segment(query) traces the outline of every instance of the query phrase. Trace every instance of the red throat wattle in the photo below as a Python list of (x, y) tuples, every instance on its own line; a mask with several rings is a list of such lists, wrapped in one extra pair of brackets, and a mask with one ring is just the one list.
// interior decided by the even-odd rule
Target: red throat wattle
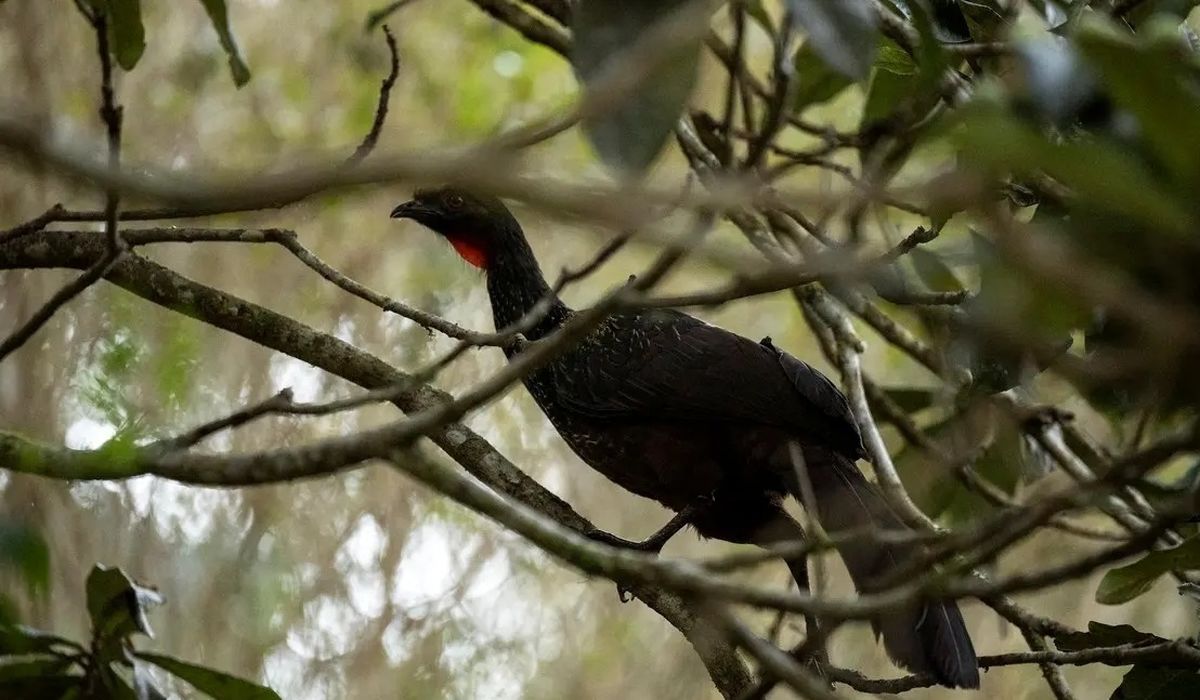
[(460, 257), (472, 265), (480, 269), (486, 269), (487, 265), (487, 256), (482, 246), (471, 237), (465, 236), (446, 236)]

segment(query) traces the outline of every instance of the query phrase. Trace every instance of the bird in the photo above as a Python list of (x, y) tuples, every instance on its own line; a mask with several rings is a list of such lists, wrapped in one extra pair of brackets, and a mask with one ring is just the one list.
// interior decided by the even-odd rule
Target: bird
[[(845, 396), (824, 374), (765, 339), (757, 342), (673, 309), (627, 309), (610, 314), (581, 340), (523, 378), (523, 384), (563, 440), (585, 463), (628, 491), (657, 502), (677, 513), (702, 537), (764, 547), (804, 539), (805, 529), (783, 508), (788, 496), (805, 503), (793, 453), (798, 448), (805, 464), (818, 522), (828, 534), (871, 528), (890, 531), (908, 528), (855, 463), (866, 456), (858, 426)], [(522, 328), (531, 343), (549, 336), (576, 314), (549, 286), (518, 220), (500, 199), (453, 186), (416, 189), (412, 199), (393, 208), (391, 218), (413, 220), (443, 237), (465, 261), (484, 272), (496, 329), (511, 328), (537, 307), (542, 315)], [(958, 605), (950, 600), (918, 600), (881, 613), (870, 622), (893, 662), (913, 672), (929, 674), (946, 687), (978, 688), (978, 659)], [(922, 552), (919, 544), (886, 542), (868, 538), (844, 538), (838, 550), (857, 589), (865, 590)], [(808, 589), (807, 562), (802, 558), (786, 562), (800, 589)], [(503, 350), (510, 361), (521, 351), (514, 343)]]

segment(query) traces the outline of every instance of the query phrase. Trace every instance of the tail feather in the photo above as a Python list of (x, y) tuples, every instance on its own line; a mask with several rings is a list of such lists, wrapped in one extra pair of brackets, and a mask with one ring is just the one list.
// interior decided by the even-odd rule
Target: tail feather
[[(889, 611), (872, 621), (876, 634), (882, 637), (886, 651), (897, 664), (914, 672), (931, 674), (944, 686), (976, 689), (979, 685), (978, 660), (959, 608), (953, 601), (919, 601)], [(856, 529), (868, 525), (887, 530), (904, 529), (904, 523), (889, 507), (876, 486), (867, 480), (853, 463), (836, 456), (831, 462), (817, 465), (808, 470), (822, 527), (829, 533)], [(838, 549), (857, 588), (870, 591), (873, 583), (918, 551), (918, 544), (887, 544), (865, 540), (855, 540)]]

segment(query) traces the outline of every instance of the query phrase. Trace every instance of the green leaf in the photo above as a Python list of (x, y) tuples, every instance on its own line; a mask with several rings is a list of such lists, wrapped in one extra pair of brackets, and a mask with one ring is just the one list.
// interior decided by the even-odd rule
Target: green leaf
[(1108, 571), (1102, 579), (1095, 595), (1097, 602), (1109, 605), (1121, 604), (1137, 597), (1148, 591), (1163, 574), (1176, 569), (1193, 569), (1200, 568), (1200, 536), (1193, 536), (1175, 548), (1150, 552), (1137, 562)]
[(884, 388), (883, 392), (907, 414), (916, 413), (929, 407), (935, 403), (938, 393), (935, 389), (906, 388)]
[(1165, 668), (1141, 665), (1135, 665), (1123, 678), (1120, 685), (1111, 696), (1111, 700), (1193, 700), (1200, 696), (1200, 675), (1193, 670)]
[(156, 591), (136, 584), (119, 568), (108, 568), (97, 564), (92, 570), (86, 582), (87, 608), (92, 621), (93, 633), (98, 644), (116, 647), (120, 641), (137, 632), (154, 636), (145, 614), (146, 606), (162, 603), (162, 598)]
[(920, 75), (896, 73), (886, 69), (877, 69), (873, 72), (867, 88), (867, 96), (864, 104), (860, 121), (860, 129), (885, 119), (893, 113), (903, 100), (915, 94), (921, 83)]
[(18, 616), (15, 604), (11, 598), (6, 594), (0, 591), (0, 626), (10, 626), (16, 623)]
[(6, 688), (8, 685), (49, 676), (56, 676), (74, 663), (69, 660), (56, 657), (51, 657), (25, 661), (0, 664), (0, 689)]
[(48, 587), (49, 575), (49, 551), (42, 537), (35, 531), (22, 525), (0, 522), (0, 566), (9, 566), (18, 569), (31, 595), (44, 594)]
[(50, 652), (55, 646), (64, 646), (76, 650), (80, 649), (79, 645), (65, 638), (40, 630), (19, 625), (0, 625), (0, 655), (21, 655)]
[(1136, 644), (1156, 644), (1167, 640), (1152, 634), (1140, 631), (1129, 625), (1110, 625), (1090, 620), (1087, 632), (1074, 632), (1054, 636), (1055, 645), (1061, 651), (1078, 651), (1098, 647), (1109, 647)]
[(1186, 19), (1193, 9), (1199, 4), (1198, 0), (1145, 0), (1138, 3), (1131, 9), (1124, 13), (1123, 19), (1136, 29), (1141, 29), (1143, 23), (1149, 18), (1156, 17), (1166, 19), (1168, 25), (1175, 29), (1181, 29), (1178, 24)]
[(945, 292), (954, 292), (963, 291), (964, 287), (952, 270), (942, 260), (937, 254), (927, 249), (917, 246), (908, 254), (919, 277), (932, 291)]
[[(867, 127), (890, 116), (903, 105), (914, 105), (914, 112), (920, 112), (933, 107), (940, 99), (936, 83), (946, 67), (945, 57), (937, 41), (926, 49), (924, 41), (918, 49), (915, 58), (893, 41), (885, 37), (880, 41), (860, 120), (860, 128)], [(923, 30), (922, 37), (932, 31), (928, 23), (928, 17), (922, 12), (916, 12), (913, 21)]]
[[(964, 43), (973, 40), (965, 15), (969, 2), (959, 2), (955, 0), (930, 0), (928, 4), (929, 20), (932, 26), (932, 33), (939, 42), (950, 43)], [(912, 14), (912, 1), (905, 4), (909, 14)]]
[[(969, 454), (973, 447), (984, 446), (984, 450), (973, 466), (976, 476), (1009, 496), (1015, 493), (1024, 470), (1024, 452), (1022, 448), (1023, 435), (1014, 421), (996, 411), (982, 410), (974, 418), (976, 432), (968, 434), (965, 440), (960, 440), (957, 451), (950, 454)], [(957, 484), (953, 497), (941, 517), (944, 522), (952, 524), (971, 522), (994, 508), (992, 502), (965, 484)]]
[(114, 665), (106, 665), (101, 672), (103, 685), (107, 693), (107, 700), (147, 700), (146, 696), (140, 696), (135, 690), (117, 671)]
[(792, 98), (792, 109), (799, 111), (811, 105), (827, 101), (840, 93), (849, 85), (853, 84), (853, 80), (841, 73), (831, 69), (824, 60), (817, 55), (810, 42), (806, 42), (797, 52), (793, 60), (795, 76)]
[(1136, 116), (1141, 126), (1140, 134), (1168, 167), (1185, 183), (1194, 184), (1200, 182), (1200, 150), (1192, 146), (1200, 143), (1200, 100), (1192, 83), (1192, 69), (1180, 47), (1139, 44), (1134, 37), (1108, 24), (1085, 17), (1074, 40), (1086, 59), (1100, 72), (1102, 81), (1118, 104)]
[(107, 0), (109, 23), (109, 31), (112, 43), (112, 52), (121, 68), (127, 71), (132, 70), (144, 52), (145, 47), (144, 30), (141, 17), (140, 0)]
[(881, 42), (875, 62), (876, 68), (900, 75), (914, 75), (918, 72), (918, 68), (912, 57), (893, 42), (889, 40)]
[[(17, 664), (0, 666), (0, 697), (43, 700), (57, 700), (70, 697), (70, 693), (79, 691), (84, 680), (82, 676), (62, 674), (53, 669), (64, 667), (60, 660), (32, 662), (28, 664)], [(7, 678), (4, 669), (16, 671), (9, 666), (25, 666), (22, 672), (29, 675), (13, 675)]]
[(1023, 435), (1017, 424), (1007, 415), (997, 415), (993, 427), (993, 435), (991, 443), (980, 457), (975, 466), (976, 472), (990, 483), (996, 486), (1009, 495), (1015, 494), (1023, 472), (1024, 454), (1023, 447)]
[(1019, 383), (1031, 371), (1040, 371), (1071, 346), (1070, 330), (1084, 326), (1091, 310), (1080, 304), (1077, 296), (1030, 277), (1021, 269), (996, 253), (994, 243), (972, 230), (970, 236), (975, 259), (979, 267), (979, 292), (962, 307), (965, 312), (982, 323), (1011, 329), (1020, 335), (1058, 349), (1055, 353), (1043, 354), (1001, 343), (988, 343), (971, 333), (957, 335), (949, 345), (947, 354), (957, 363), (970, 368), (974, 379), (973, 388), (993, 393), (1008, 389)]
[[(932, 518), (937, 518), (949, 507), (962, 487), (956, 477), (947, 471), (946, 465), (918, 446), (906, 445), (894, 460), (896, 468), (907, 490), (918, 507)], [(933, 442), (953, 452), (971, 428), (953, 416), (924, 429), (925, 434)]]
[(281, 700), (275, 691), (252, 682), (232, 676), (216, 670), (193, 664), (168, 656), (156, 654), (136, 652), (137, 657), (158, 667), (187, 682), (197, 689), (207, 694), (216, 700)]
[(213, 26), (217, 33), (221, 44), (227, 54), (232, 76), (236, 86), (240, 87), (247, 83), (252, 75), (242, 58), (230, 27), (225, 0), (201, 0)]
[(788, 5), (799, 23), (807, 31), (808, 41), (815, 51), (833, 70), (855, 80), (865, 78), (872, 65), (877, 43), (877, 37), (874, 11), (867, 0), (788, 0)]
[(955, 3), (961, 11), (972, 38), (978, 42), (995, 41), (1008, 24), (1005, 19), (1017, 17), (1015, 12), (1009, 13), (1005, 7), (1005, 3), (995, 0), (972, 0), (968, 2)]
[(955, 139), (966, 158), (986, 167), (1023, 173), (1045, 172), (1077, 193), (1083, 204), (1097, 211), (1131, 218), (1143, 222), (1154, 229), (1180, 236), (1192, 236), (1192, 219), (1177, 199), (1163, 190), (1154, 177), (1141, 162), (1109, 143), (1097, 140), (1056, 143), (1048, 140), (1025, 123), (995, 108), (981, 104), (963, 109)]
[[(623, 99), (587, 115), (583, 122), (584, 131), (602, 160), (615, 170), (636, 175), (648, 168), (666, 143), (691, 94), (696, 77), (702, 37), (698, 34), (694, 40), (663, 56), (631, 93), (623, 94)], [(575, 7), (573, 27), (574, 44), (571, 57), (572, 66), (587, 92), (598, 83), (609, 83), (608, 76), (617, 57), (637, 44), (640, 36), (657, 23), (671, 17), (689, 4), (686, 0), (664, 0), (660, 3), (641, 0), (583, 0)]]

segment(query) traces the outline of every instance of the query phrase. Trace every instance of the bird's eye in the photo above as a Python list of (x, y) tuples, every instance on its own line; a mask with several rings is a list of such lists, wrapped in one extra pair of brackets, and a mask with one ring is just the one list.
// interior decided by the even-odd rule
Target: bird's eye
[(447, 203), (451, 209), (458, 209), (462, 207), (464, 203), (463, 197), (457, 194), (451, 194), (447, 199)]

